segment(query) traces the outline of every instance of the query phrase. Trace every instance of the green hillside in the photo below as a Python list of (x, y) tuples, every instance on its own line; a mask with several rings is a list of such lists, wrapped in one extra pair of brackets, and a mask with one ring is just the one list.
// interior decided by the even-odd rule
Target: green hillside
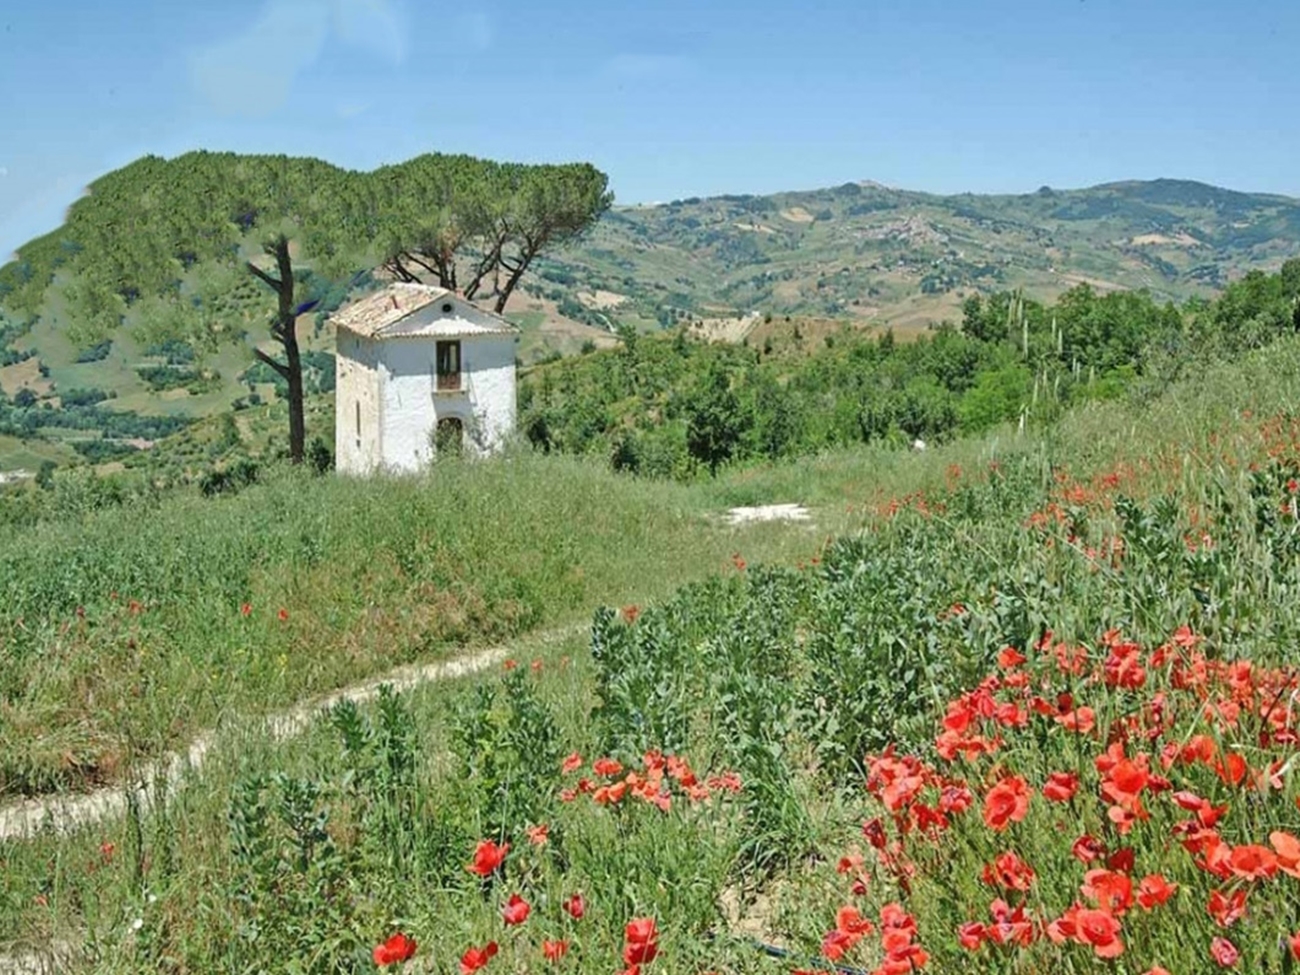
[[(505, 309), (523, 330), (518, 357), (525, 364), (612, 344), (619, 329), (646, 332), (685, 322), (703, 337), (731, 340), (760, 337), (772, 318), (807, 322), (818, 338), (842, 328), (891, 327), (904, 338), (943, 320), (960, 322), (962, 302), (973, 294), (1013, 290), (1045, 302), (1084, 282), (1099, 291), (1146, 288), (1158, 302), (1208, 296), (1250, 269), (1273, 270), (1300, 251), (1300, 201), (1171, 179), (1011, 196), (937, 196), (860, 183), (766, 196), (726, 196), (610, 210), (581, 241), (540, 256)], [(0, 470), (85, 459), (99, 464), (129, 457), (194, 420), (276, 403), (278, 377), (252, 358), (274, 310), (274, 297), (247, 275), (232, 275), (201, 260), (183, 266), (178, 290), (191, 300), (174, 313), (193, 318), (173, 330), (182, 335), (219, 331), (223, 343), (163, 342), (139, 302), (101, 308), (80, 267), (111, 277), (114, 262), (93, 255), (95, 229), (65, 227), (25, 245), (0, 274)], [(300, 293), (321, 303), (298, 319), (298, 335), (307, 356), (307, 391), (328, 394), (332, 384), (330, 310), (385, 274), (340, 277), (314, 270), (305, 262)], [(141, 160), (96, 181), (95, 194), (115, 192), (157, 160)], [(234, 235), (239, 254), (257, 253), (253, 234)], [(379, 263), (373, 251), (353, 257), (366, 268)], [(308, 176), (324, 164), (300, 159)], [(329, 429), (309, 431), (329, 441)]]

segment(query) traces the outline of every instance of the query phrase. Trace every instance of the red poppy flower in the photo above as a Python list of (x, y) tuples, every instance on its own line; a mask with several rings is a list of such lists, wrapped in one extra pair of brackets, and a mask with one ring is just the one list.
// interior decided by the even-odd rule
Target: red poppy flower
[(1034, 936), (1034, 924), (1031, 918), (1027, 916), (1023, 903), (1013, 908), (1000, 898), (994, 900), (990, 905), (990, 913), (995, 922), (987, 928), (989, 940), (999, 945), (1016, 944), (1026, 946), (1032, 943)]
[(1156, 906), (1165, 904), (1176, 891), (1179, 885), (1169, 883), (1161, 874), (1153, 874), (1143, 878), (1139, 884), (1137, 900), (1142, 907), (1149, 910)]
[(993, 863), (984, 865), (982, 880), (987, 885), (1019, 891), (1027, 891), (1035, 879), (1035, 873), (1032, 868), (1013, 852), (1006, 852), (997, 856)]
[(617, 804), (625, 796), (628, 786), (627, 781), (620, 781), (607, 786), (601, 786), (595, 789), (592, 795), (593, 801), (602, 805), (608, 805)]
[(491, 840), (482, 840), (476, 845), (473, 862), (466, 868), (471, 872), (483, 877), (489, 876), (501, 866), (505, 859), (510, 847), (508, 842), (499, 845)]
[(1101, 841), (1089, 835), (1085, 835), (1078, 838), (1072, 845), (1071, 854), (1074, 858), (1085, 864), (1091, 863), (1101, 858), (1106, 853)]
[(725, 771), (708, 778), (707, 784), (709, 788), (735, 794), (740, 792), (744, 786), (740, 774), (734, 771)]
[(1116, 958), (1124, 952), (1124, 946), (1120, 936), (1121, 926), (1119, 921), (1108, 911), (1084, 908), (1075, 915), (1079, 942), (1091, 945), (1098, 958)]
[(984, 941), (988, 939), (988, 931), (985, 925), (979, 922), (965, 922), (958, 927), (958, 939), (961, 947), (970, 951), (978, 950)]
[(567, 952), (569, 946), (567, 941), (561, 940), (544, 940), (542, 945), (543, 955), (546, 960), (552, 962), (558, 962)]
[(1103, 869), (1093, 869), (1085, 872), (1085, 882), (1080, 889), (1083, 895), (1095, 901), (1099, 908), (1117, 913), (1125, 912), (1133, 903), (1131, 878), (1121, 873)]
[(625, 925), (625, 944), (623, 954), (624, 963), (629, 966), (639, 965), (649, 963), (658, 955), (658, 933), (654, 918), (636, 918)]
[(584, 763), (581, 754), (575, 751), (566, 756), (561, 765), (562, 774), (568, 774), (582, 767)]
[(998, 666), (1003, 669), (1012, 669), (1026, 662), (1026, 656), (1013, 647), (1007, 646), (1002, 649), (998, 654), (997, 658)]
[(502, 917), (506, 925), (515, 925), (522, 924), (529, 916), (532, 906), (518, 894), (512, 894), (502, 909)]
[(1239, 753), (1231, 752), (1223, 760), (1215, 764), (1215, 772), (1226, 785), (1239, 785), (1245, 777), (1248, 769), (1245, 759)]
[(462, 955), (459, 961), (459, 968), (461, 975), (472, 975), (486, 965), (498, 952), (498, 944), (493, 941), (488, 943), (482, 948), (470, 948)]
[(608, 777), (618, 776), (623, 770), (622, 764), (611, 758), (603, 757), (598, 759), (593, 763), (592, 767), (595, 774)]
[(878, 817), (874, 819), (864, 822), (862, 826), (862, 832), (872, 847), (879, 849), (883, 849), (886, 844), (886, 837), (883, 823)]
[(1089, 734), (1095, 727), (1096, 720), (1094, 708), (1084, 706), (1077, 709), (1066, 712), (1056, 716), (1054, 720), (1068, 730), (1074, 731), (1080, 734)]
[(1290, 951), (1295, 959), (1300, 960), (1300, 931), (1298, 931), (1289, 937), (1287, 941)]
[(852, 936), (860, 936), (871, 933), (873, 929), (871, 922), (862, 917), (858, 909), (851, 905), (842, 907), (837, 911), (836, 922), (836, 929)]
[(1276, 852), (1277, 861), (1279, 869), (1295, 878), (1300, 879), (1300, 841), (1292, 834), (1282, 831), (1275, 831), (1269, 834), (1270, 843)]
[(913, 943), (887, 951), (885, 958), (880, 965), (874, 970), (873, 975), (912, 975), (926, 965), (929, 959), (929, 954), (919, 945)]
[(1050, 801), (1063, 803), (1069, 801), (1075, 794), (1079, 786), (1079, 779), (1077, 774), (1072, 772), (1065, 773), (1059, 772), (1052, 772), (1042, 789), (1043, 797)]
[(837, 962), (841, 960), (847, 951), (851, 950), (860, 938), (837, 928), (826, 933), (821, 944), (821, 952), (824, 958), (832, 962)]
[(1253, 844), (1232, 847), (1229, 864), (1234, 875), (1245, 879), (1256, 880), (1268, 878), (1274, 875), (1278, 868), (1278, 860), (1272, 851), (1265, 847)]
[(1084, 906), (1075, 901), (1060, 917), (1049, 922), (1045, 928), (1046, 935), (1054, 944), (1061, 944), (1078, 938), (1077, 914)]
[(1210, 952), (1214, 960), (1222, 967), (1234, 967), (1239, 959), (1240, 953), (1233, 943), (1223, 937), (1215, 937), (1212, 942)]
[(525, 832), (530, 842), (535, 845), (540, 846), (545, 844), (548, 840), (549, 832), (549, 828), (548, 824), (539, 824), (526, 827)]
[(250, 615), (252, 611), (252, 607), (250, 603), (244, 602), (240, 608), (241, 615), (246, 617)]
[(277, 616), (280, 622), (284, 622), (288, 620), (289, 616), (287, 609), (283, 608), (278, 609)]
[(1017, 776), (1009, 776), (1001, 781), (991, 789), (985, 799), (983, 817), (986, 826), (996, 831), (1001, 831), (1007, 828), (1009, 822), (1022, 822), (1028, 812), (1030, 795), (1028, 787), (1024, 779)]
[(376, 965), (382, 967), (407, 961), (414, 956), (417, 946), (416, 942), (403, 933), (399, 932), (394, 934), (386, 941), (373, 949), (373, 959)]
[(880, 922), (885, 934), (892, 932), (903, 932), (910, 938), (916, 936), (917, 930), (916, 919), (906, 912), (898, 902), (890, 902), (882, 906), (880, 910)]
[(1101, 784), (1101, 795), (1110, 802), (1133, 812), (1140, 793), (1149, 785), (1149, 775), (1147, 770), (1139, 764), (1129, 759), (1125, 758), (1117, 762), (1106, 771)]
[(578, 920), (582, 919), (585, 913), (585, 902), (581, 893), (575, 893), (563, 902), (563, 908), (574, 920)]
[(1106, 865), (1108, 869), (1128, 874), (1132, 873), (1135, 860), (1134, 850), (1130, 847), (1125, 847), (1115, 851), (1106, 858)]
[(1238, 889), (1226, 895), (1220, 890), (1212, 891), (1207, 903), (1207, 911), (1221, 927), (1228, 927), (1244, 916), (1246, 912), (1246, 889)]

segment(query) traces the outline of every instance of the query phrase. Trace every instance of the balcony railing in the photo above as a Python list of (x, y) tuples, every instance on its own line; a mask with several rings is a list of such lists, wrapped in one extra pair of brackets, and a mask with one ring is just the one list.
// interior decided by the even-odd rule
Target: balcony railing
[(462, 390), (462, 379), (461, 375), (458, 371), (457, 373), (438, 373), (436, 376), (436, 390), (439, 392), (458, 392)]

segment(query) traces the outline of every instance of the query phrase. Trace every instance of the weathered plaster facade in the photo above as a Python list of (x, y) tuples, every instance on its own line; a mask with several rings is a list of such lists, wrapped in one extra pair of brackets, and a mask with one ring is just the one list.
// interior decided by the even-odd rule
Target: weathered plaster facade
[[(361, 473), (382, 469), (413, 472), (429, 462), (434, 454), (434, 433), (440, 420), (458, 420), (463, 431), (463, 450), (484, 454), (499, 448), (516, 428), (515, 344), (518, 332), (508, 322), (439, 287), (396, 283), (341, 310), (336, 315), (336, 467), (340, 472)], [(438, 343), (457, 345), (458, 369), (439, 376)]]

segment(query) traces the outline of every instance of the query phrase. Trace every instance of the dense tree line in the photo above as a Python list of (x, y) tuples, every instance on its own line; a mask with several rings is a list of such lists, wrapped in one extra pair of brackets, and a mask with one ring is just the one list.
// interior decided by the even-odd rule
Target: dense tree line
[(812, 355), (768, 355), (750, 347), (689, 341), (682, 332), (669, 341), (623, 333), (622, 347), (537, 368), (521, 385), (520, 412), (523, 433), (539, 450), (605, 454), (615, 468), (655, 476), (688, 477), (735, 462), (788, 457), (852, 443), (943, 439), (1009, 421), (1044, 422), (1081, 400), (1112, 397), (1140, 382), (1162, 385), (1202, 357), (1232, 356), (1300, 327), (1300, 259), (1272, 275), (1254, 272), (1228, 287), (1216, 300), (1162, 305), (1143, 292), (1100, 293), (1082, 284), (1048, 305), (1009, 291), (966, 300), (961, 325), (942, 324), (914, 343), (896, 342), (891, 332), (874, 339), (846, 329)]
[(157, 440), (181, 430), (191, 422), (188, 418), (173, 416), (147, 416), (130, 411), (110, 409), (99, 404), (109, 396), (100, 390), (72, 390), (63, 397), (62, 406), (56, 407), (48, 402), (37, 402), (35, 396), (24, 388), (10, 400), (0, 394), (0, 433), (26, 440), (38, 437), (43, 429), (56, 428), (84, 431), (99, 431), (107, 438), (137, 438)]

